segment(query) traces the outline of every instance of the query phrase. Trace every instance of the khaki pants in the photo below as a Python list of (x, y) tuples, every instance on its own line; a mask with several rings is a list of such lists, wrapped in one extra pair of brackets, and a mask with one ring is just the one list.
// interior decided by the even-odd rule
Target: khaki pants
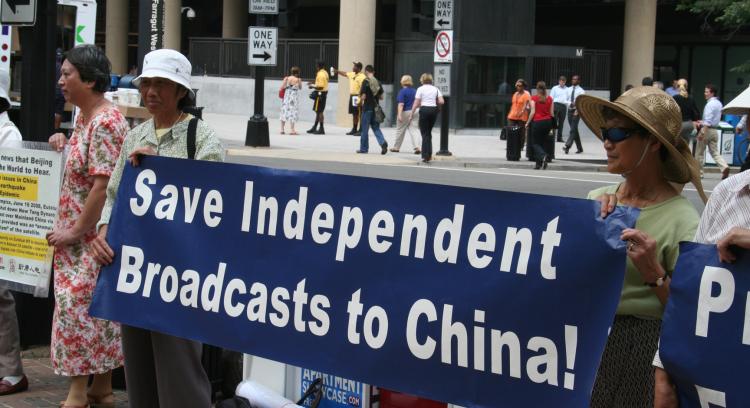
[(0, 378), (7, 376), (19, 376), (23, 374), (19, 341), (19, 331), (13, 296), (7, 288), (0, 288)]
[(414, 133), (419, 134), (418, 124), (419, 122), (419, 111), (414, 112), (414, 116), (410, 122), (409, 117), (412, 111), (402, 111), (402, 112), (396, 125), (396, 138), (394, 144), (394, 149), (399, 150), (404, 139), (405, 134), (408, 133), (412, 145), (415, 150), (419, 148), (421, 144), (421, 141), (415, 141)]
[(695, 157), (700, 164), (702, 170), (705, 164), (705, 151), (707, 146), (717, 166), (721, 168), (722, 171), (730, 166), (728, 165), (721, 155), (718, 146), (718, 130), (704, 127), (702, 127), (698, 135), (698, 139), (695, 153)]

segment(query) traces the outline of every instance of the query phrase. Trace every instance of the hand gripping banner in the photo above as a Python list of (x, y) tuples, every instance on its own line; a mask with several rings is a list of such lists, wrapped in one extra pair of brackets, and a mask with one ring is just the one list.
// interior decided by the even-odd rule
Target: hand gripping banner
[(116, 254), (114, 264), (102, 269), (91, 310), (94, 316), (192, 339), (413, 394), (466, 406), (537, 406), (578, 407), (587, 406), (596, 371), (619, 298), (625, 267), (625, 248), (619, 238), (622, 228), (634, 226), (637, 210), (620, 208), (604, 222), (598, 217), (599, 203), (592, 201), (429, 184), (154, 157), (147, 157), (139, 168), (128, 167), (123, 176), (107, 237)]

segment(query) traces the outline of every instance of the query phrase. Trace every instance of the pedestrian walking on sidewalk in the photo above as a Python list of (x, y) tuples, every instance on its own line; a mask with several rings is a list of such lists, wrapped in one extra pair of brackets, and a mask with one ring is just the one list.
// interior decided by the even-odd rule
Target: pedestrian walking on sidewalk
[(673, 97), (680, 108), (682, 116), (682, 126), (680, 134), (689, 146), (695, 139), (696, 129), (696, 125), (700, 119), (700, 114), (694, 100), (688, 93), (688, 82), (684, 79), (680, 79), (676, 81), (677, 83), (678, 93)]
[(438, 112), (444, 101), (442, 94), (438, 88), (433, 85), (433, 78), (431, 74), (427, 73), (423, 73), (420, 77), (421, 86), (416, 91), (414, 103), (412, 107), (412, 112), (409, 116), (409, 120), (413, 119), (415, 112), (419, 112), (419, 125), (422, 141), (421, 157), (423, 162), (427, 163), (432, 160), (432, 130), (436, 121)]
[[(185, 112), (185, 108), (193, 106), (195, 95), (190, 85), (191, 65), (185, 56), (175, 50), (160, 49), (148, 53), (144, 58), (142, 74), (133, 81), (138, 88), (152, 118), (133, 129), (129, 132), (106, 191), (106, 202), (99, 221), (99, 233), (92, 245), (97, 261), (103, 265), (112, 264), (114, 253), (107, 241), (108, 226), (125, 166), (138, 166), (141, 155), (156, 155), (166, 157), (212, 161), (223, 161), (224, 149), (214, 131), (204, 122)], [(125, 354), (125, 371), (129, 403), (131, 407), (190, 408), (211, 408), (211, 385), (201, 363), (202, 344), (196, 341), (180, 338), (156, 331), (123, 325), (122, 343)], [(194, 128), (194, 138), (189, 136), (192, 121)]]
[(347, 72), (339, 70), (335, 70), (335, 73), (341, 76), (348, 78), (349, 82), (350, 94), (348, 105), (348, 112), (352, 115), (353, 123), (352, 129), (345, 134), (358, 136), (360, 135), (358, 127), (361, 115), (361, 111), (359, 101), (359, 96), (361, 92), (361, 88), (362, 84), (366, 78), (366, 76), (362, 71), (364, 65), (360, 62), (353, 62), (352, 72)]
[(298, 134), (295, 129), (295, 125), (298, 120), (299, 110), (299, 95), (301, 87), (300, 68), (295, 66), (290, 69), (290, 75), (284, 78), (282, 85), (284, 92), (280, 117), (281, 127), (281, 134), (285, 134), (285, 122), (289, 122), (291, 130), (289, 134), (294, 135)]
[(567, 113), (570, 130), (569, 135), (566, 141), (563, 150), (567, 155), (574, 141), (577, 149), (576, 153), (583, 153), (583, 149), (578, 129), (578, 125), (580, 120), (576, 105), (576, 99), (581, 95), (585, 95), (585, 90), (580, 85), (580, 75), (573, 75), (571, 80), (572, 86), (568, 87), (568, 100)]
[(704, 108), (702, 120), (699, 123), (700, 129), (697, 136), (697, 144), (695, 152), (695, 156), (699, 163), (701, 168), (701, 175), (703, 175), (703, 168), (705, 165), (705, 150), (708, 149), (716, 164), (721, 170), (721, 179), (728, 178), (730, 169), (728, 164), (722, 157), (718, 147), (719, 135), (718, 128), (721, 117), (722, 104), (716, 96), (717, 90), (713, 84), (706, 84), (704, 91), (704, 96), (707, 102)]
[(362, 117), (360, 141), (360, 147), (357, 153), (368, 153), (369, 147), (368, 131), (371, 127), (377, 141), (381, 148), (381, 154), (386, 154), (388, 150), (388, 145), (380, 128), (380, 122), (376, 115), (376, 110), (380, 109), (381, 114), (383, 109), (379, 107), (379, 102), (383, 96), (383, 90), (379, 81), (374, 74), (374, 67), (371, 65), (366, 65), (365, 70), (366, 78), (362, 85), (359, 97), (362, 111)]
[(556, 85), (551, 89), (550, 94), (554, 102), (554, 118), (556, 125), (556, 138), (557, 142), (563, 142), (563, 129), (567, 111), (568, 91), (568, 87), (566, 86), (567, 80), (565, 76), (559, 76), (558, 85)]
[[(55, 247), (53, 266), (55, 306), (52, 325), (51, 350), (52, 367), (57, 375), (71, 377), (71, 384), (62, 408), (80, 408), (92, 403), (112, 404), (114, 400), (111, 384), (111, 371), (124, 364), (119, 323), (93, 318), (88, 313), (100, 267), (94, 256), (92, 244), (97, 235), (95, 227), (104, 206), (107, 185), (129, 128), (126, 120), (116, 107), (103, 96), (110, 86), (110, 63), (102, 50), (93, 45), (79, 45), (68, 52), (62, 65), (59, 83), (65, 99), (80, 109), (70, 141), (60, 132), (49, 137), (49, 144), (55, 151), (62, 151), (67, 143), (69, 149), (60, 196), (58, 218), (52, 231), (47, 234), (48, 244)], [(88, 378), (93, 374), (93, 382), (87, 392)]]
[(400, 82), (402, 87), (397, 96), (397, 117), (396, 138), (391, 152), (399, 152), (401, 145), (407, 132), (415, 154), (421, 154), (420, 144), (415, 142), (413, 131), (415, 131), (415, 124), (418, 123), (419, 112), (414, 112), (413, 116), (411, 115), (416, 93), (416, 91), (413, 87), (413, 81), (411, 75), (403, 75)]
[(314, 90), (312, 96), (314, 96), (313, 109), (316, 115), (315, 123), (312, 128), (307, 131), (307, 133), (314, 134), (325, 134), (324, 125), (324, 113), (325, 109), (329, 84), (329, 75), (326, 68), (325, 62), (319, 59), (316, 63), (316, 76), (314, 82), (308, 83), (308, 87)]
[(534, 169), (546, 169), (551, 158), (545, 148), (551, 144), (554, 149), (554, 140), (547, 140), (555, 137), (551, 133), (554, 123), (554, 113), (553, 98), (547, 94), (546, 85), (544, 81), (539, 81), (536, 87), (537, 93), (531, 99), (530, 104), (531, 108), (529, 118), (525, 125), (528, 130), (530, 127), (530, 135), (536, 164)]

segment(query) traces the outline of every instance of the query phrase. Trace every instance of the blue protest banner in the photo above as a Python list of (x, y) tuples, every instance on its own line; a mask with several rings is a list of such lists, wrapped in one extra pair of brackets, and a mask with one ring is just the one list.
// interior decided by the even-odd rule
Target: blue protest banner
[(746, 370), (750, 365), (750, 270), (750, 257), (747, 251), (738, 252), (737, 261), (732, 264), (720, 263), (716, 246), (691, 243), (681, 243), (680, 254), (670, 286), (670, 296), (663, 318), (660, 346), (660, 356), (665, 368), (677, 386), (681, 407), (746, 407), (750, 402), (750, 390), (747, 386)]
[(438, 185), (153, 157), (147, 157), (140, 168), (128, 168), (123, 175), (107, 239), (117, 254), (114, 264), (102, 269), (90, 313), (95, 316), (218, 345), (243, 352), (437, 400), (472, 406), (536, 406), (579, 407), (587, 405), (595, 374), (619, 298), (625, 267), (625, 249), (619, 238), (622, 228), (634, 225), (638, 210), (620, 208), (603, 222), (598, 216), (599, 203), (592, 201)]

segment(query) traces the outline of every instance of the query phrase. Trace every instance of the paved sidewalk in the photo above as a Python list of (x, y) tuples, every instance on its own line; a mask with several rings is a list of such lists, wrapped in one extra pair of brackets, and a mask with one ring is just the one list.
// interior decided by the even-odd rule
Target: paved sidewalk
[[(36, 347), (22, 352), (24, 369), (29, 381), (29, 389), (24, 392), (6, 396), (0, 396), (0, 408), (57, 408), (66, 399), (69, 382), (67, 377), (55, 375), (51, 366), (49, 355), (49, 347)], [(116, 407), (128, 407), (127, 394), (123, 391), (115, 390)]]
[[(325, 125), (326, 135), (312, 135), (305, 132), (313, 124), (306, 122), (297, 123), (296, 130), (300, 135), (280, 135), (280, 122), (276, 119), (269, 119), (270, 147), (244, 147), (248, 116), (204, 113), (204, 118), (226, 144), (231, 155), (270, 157), (323, 161), (329, 161), (370, 164), (411, 165), (442, 167), (487, 168), (534, 168), (534, 162), (528, 160), (523, 152), (519, 161), (507, 161), (505, 143), (499, 139), (499, 129), (462, 129), (457, 132), (451, 132), (449, 138), (449, 150), (452, 156), (438, 156), (429, 164), (422, 163), (419, 155), (413, 154), (413, 148), (407, 134), (399, 153), (388, 152), (385, 156), (380, 154), (380, 149), (371, 131), (369, 137), (370, 154), (358, 154), (360, 137), (345, 135), (351, 127), (341, 127), (330, 124)], [(584, 153), (576, 154), (575, 144), (567, 155), (562, 151), (564, 143), (555, 143), (555, 159), (548, 169), (579, 171), (606, 171), (606, 154), (602, 144), (582, 122), (579, 127)], [(391, 148), (395, 139), (395, 127), (382, 128), (386, 140)], [(438, 125), (433, 131), (433, 148), (436, 153), (440, 148), (440, 130)], [(718, 172), (717, 167), (706, 167), (706, 173)], [(415, 129), (414, 134), (417, 143), (421, 143), (421, 138)], [(563, 134), (568, 135), (567, 123)]]

